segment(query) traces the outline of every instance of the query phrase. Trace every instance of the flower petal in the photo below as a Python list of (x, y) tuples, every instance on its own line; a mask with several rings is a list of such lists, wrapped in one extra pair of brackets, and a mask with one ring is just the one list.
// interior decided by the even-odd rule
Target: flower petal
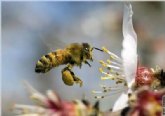
[(128, 82), (128, 85), (129, 89), (134, 81), (136, 75), (137, 65), (137, 36), (134, 30), (132, 22), (132, 17), (133, 13), (131, 4), (128, 3), (124, 5), (124, 9), (123, 26), (123, 38), (124, 36), (123, 44), (123, 48), (121, 54), (123, 60), (124, 70), (126, 78), (127, 84)]

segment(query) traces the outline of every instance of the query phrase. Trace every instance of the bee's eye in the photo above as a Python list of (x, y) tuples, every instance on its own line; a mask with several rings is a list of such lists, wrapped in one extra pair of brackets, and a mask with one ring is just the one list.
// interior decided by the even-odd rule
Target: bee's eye
[(90, 49), (86, 48), (84, 49), (87, 51)]

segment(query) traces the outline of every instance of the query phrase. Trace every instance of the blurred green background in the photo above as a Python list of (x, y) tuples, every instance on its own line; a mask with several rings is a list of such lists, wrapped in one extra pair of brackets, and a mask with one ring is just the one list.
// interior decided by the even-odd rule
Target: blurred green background
[[(98, 51), (94, 51), (93, 56), (95, 60), (91, 63), (93, 68), (91, 68), (84, 64), (80, 70), (77, 66), (74, 69), (75, 74), (81, 77), (85, 84), (81, 88), (77, 85), (70, 87), (64, 85), (61, 76), (61, 70), (64, 66), (56, 68), (45, 74), (36, 74), (34, 71), (35, 65), (38, 59), (43, 55), (53, 50), (60, 48), (64, 48), (67, 44), (75, 42), (87, 42), (93, 46), (101, 48), (103, 46), (105, 46), (113, 52), (119, 55), (122, 48), (122, 28), (123, 6), (123, 2), (2, 2), (2, 76), (2, 116), (12, 116), (11, 109), (13, 103), (32, 104), (29, 99), (28, 94), (22, 82), (23, 80), (27, 80), (31, 84), (37, 89), (43, 93), (48, 89), (52, 89), (63, 99), (67, 100), (80, 99), (84, 96), (93, 103), (95, 102), (94, 96), (90, 92), (99, 88), (98, 84), (101, 82), (99, 78), (101, 75), (98, 70), (101, 65), (97, 62), (108, 57)], [(138, 51), (140, 64), (149, 67), (155, 67), (155, 65), (160, 65), (165, 71), (165, 2), (132, 2), (132, 5), (134, 13), (133, 17), (134, 27), (138, 37)], [(115, 94), (101, 101), (101, 109), (106, 110), (110, 109), (119, 94)]]

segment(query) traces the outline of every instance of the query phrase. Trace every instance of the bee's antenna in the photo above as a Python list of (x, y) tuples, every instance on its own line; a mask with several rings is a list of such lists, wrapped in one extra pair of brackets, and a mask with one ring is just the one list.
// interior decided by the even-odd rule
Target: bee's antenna
[(95, 47), (93, 47), (92, 50), (95, 49), (100, 51), (103, 52), (103, 50)]

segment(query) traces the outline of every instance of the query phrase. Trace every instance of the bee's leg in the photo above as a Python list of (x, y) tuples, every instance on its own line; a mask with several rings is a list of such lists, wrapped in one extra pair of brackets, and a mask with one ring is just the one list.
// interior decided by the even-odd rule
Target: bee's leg
[(74, 80), (72, 75), (68, 67), (65, 68), (61, 71), (62, 75), (62, 79), (63, 81), (66, 85), (71, 86), (74, 84)]
[(74, 64), (69, 64), (63, 69), (67, 69), (71, 70), (73, 68)]
[(82, 66), (82, 63), (80, 63), (79, 66), (80, 70)]
[[(72, 64), (68, 64), (66, 68), (68, 67), (69, 70), (71, 75), (72, 75), (74, 82), (80, 84), (80, 88), (83, 84), (83, 83), (79, 77), (75, 76), (74, 72), (70, 70), (74, 67), (73, 66)], [(81, 62), (80, 67), (81, 69), (82, 64)]]
[(76, 83), (80, 84), (80, 88), (83, 84), (83, 81), (81, 79), (74, 75), (73, 77), (75, 82)]
[(80, 79), (76, 76), (75, 75), (71, 70), (71, 67), (67, 67), (69, 66), (65, 67), (62, 71), (62, 76), (63, 82), (67, 85), (71, 86), (75, 83), (73, 82), (77, 83), (81, 84), (79, 85), (82, 86), (82, 82), (81, 79)]
[(90, 68), (91, 66), (91, 64), (87, 61), (83, 62), (88, 65)]

